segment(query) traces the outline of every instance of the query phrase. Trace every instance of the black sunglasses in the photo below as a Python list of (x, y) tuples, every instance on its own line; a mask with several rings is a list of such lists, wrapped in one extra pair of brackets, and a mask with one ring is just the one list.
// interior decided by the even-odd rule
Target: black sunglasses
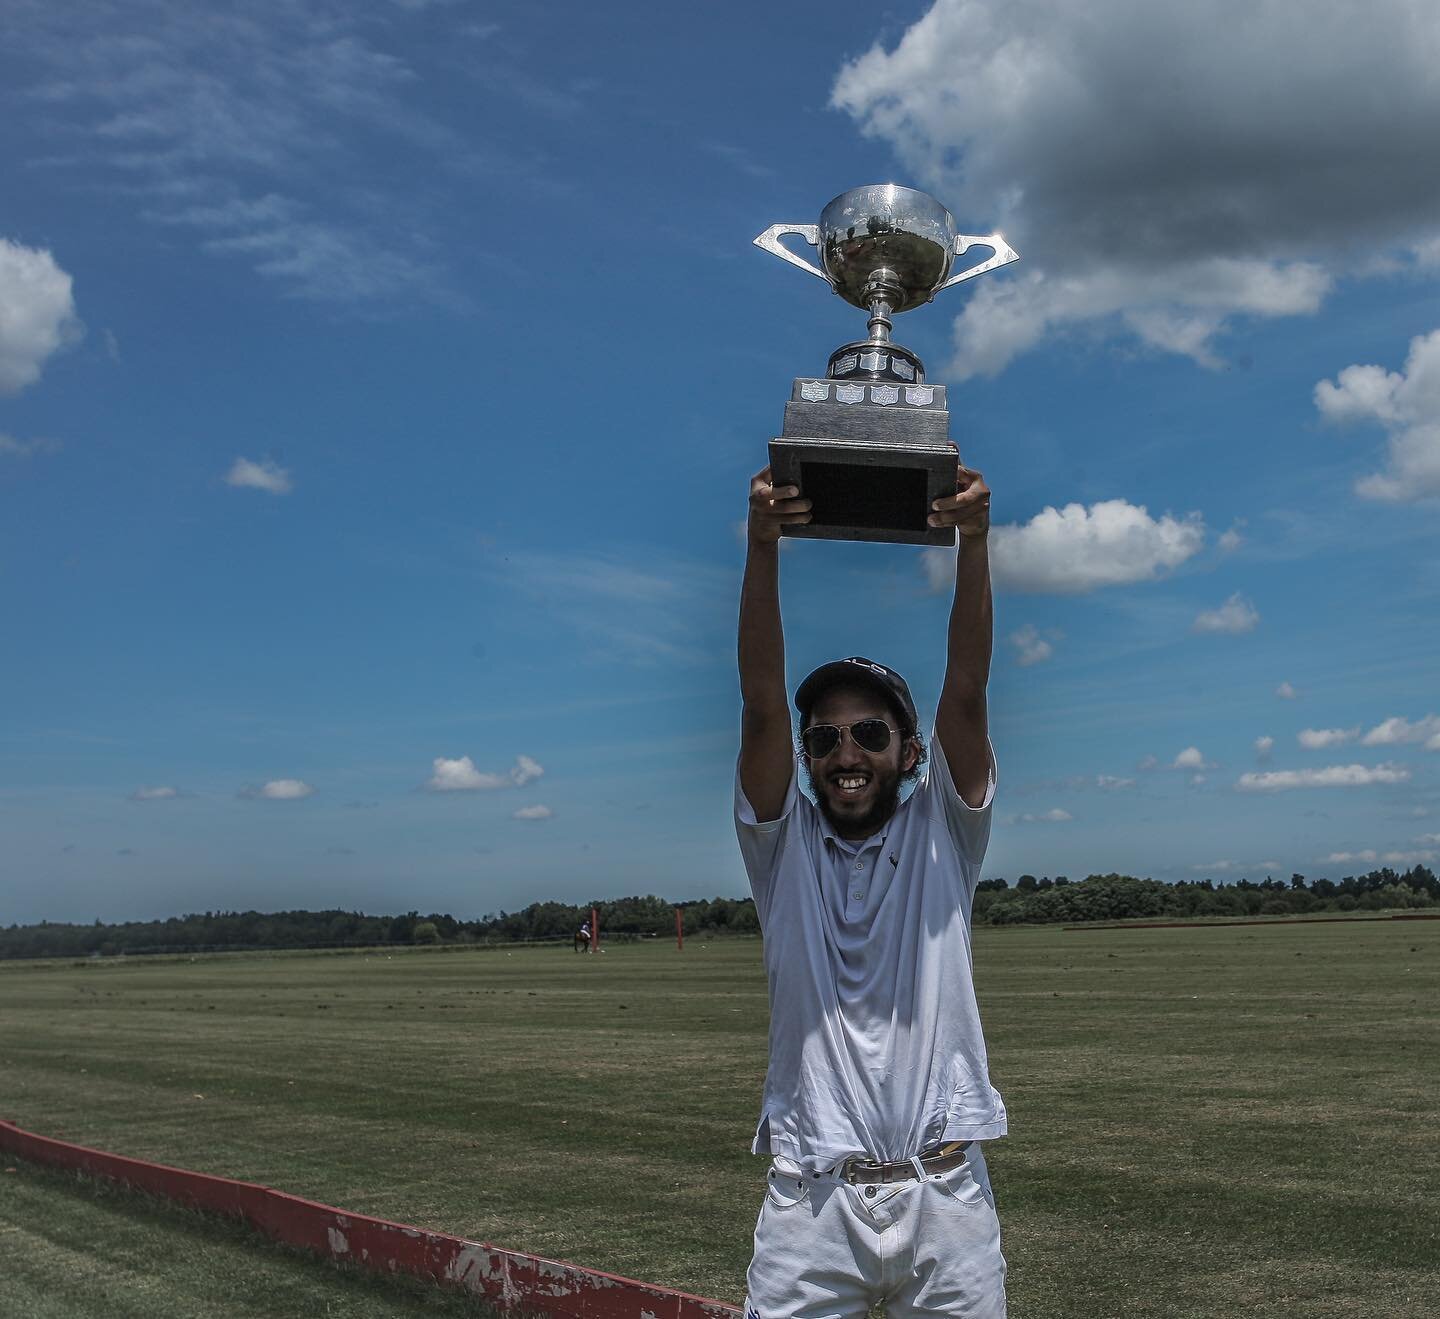
[(814, 759), (821, 759), (833, 753), (841, 743), (843, 734), (848, 732), (853, 742), (862, 750), (872, 753), (883, 752), (890, 744), (892, 732), (899, 732), (880, 718), (868, 718), (847, 726), (820, 724), (807, 727), (801, 734), (801, 743), (806, 755)]

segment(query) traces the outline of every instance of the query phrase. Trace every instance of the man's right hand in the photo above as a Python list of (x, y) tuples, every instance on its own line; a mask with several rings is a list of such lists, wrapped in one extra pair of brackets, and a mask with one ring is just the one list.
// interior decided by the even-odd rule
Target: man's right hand
[(779, 540), (784, 526), (811, 522), (811, 500), (800, 498), (797, 486), (773, 486), (771, 470), (768, 466), (752, 477), (749, 501), (748, 536), (752, 543), (770, 544)]

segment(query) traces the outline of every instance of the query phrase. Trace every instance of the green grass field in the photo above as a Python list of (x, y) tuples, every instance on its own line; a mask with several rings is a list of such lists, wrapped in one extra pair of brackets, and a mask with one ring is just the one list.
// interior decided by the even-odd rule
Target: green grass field
[[(746, 1152), (758, 1105), (766, 1042), (766, 998), (759, 943), (615, 944), (602, 957), (575, 957), (567, 949), (207, 957), (165, 962), (0, 964), (0, 1114), (47, 1135), (264, 1183), (361, 1212), (424, 1225), (738, 1301), (762, 1182), (762, 1163)], [(1440, 1315), (1440, 1213), (1433, 1151), (1440, 1088), (1440, 921), (1062, 932), (1054, 928), (979, 929), (976, 971), (997, 1083), (1011, 1111), (1012, 1136), (989, 1147), (1017, 1317)], [(84, 1251), (35, 1206), (75, 1192), (26, 1170), (0, 1178), (0, 1241), (25, 1233), (29, 1284), (0, 1270), (0, 1313), (52, 1267), (60, 1277)], [(95, 1257), (106, 1259), (114, 1216), (96, 1218)]]

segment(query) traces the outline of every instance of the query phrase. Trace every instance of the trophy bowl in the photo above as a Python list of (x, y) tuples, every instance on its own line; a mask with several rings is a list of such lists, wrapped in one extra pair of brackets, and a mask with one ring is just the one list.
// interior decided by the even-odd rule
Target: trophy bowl
[(887, 282), (900, 290), (901, 297), (892, 308), (895, 314), (926, 304), (947, 279), (956, 249), (957, 228), (950, 212), (936, 199), (923, 192), (889, 183), (853, 189), (839, 195), (824, 208), (819, 219), (819, 253), (826, 277), (838, 294), (853, 305), (866, 310), (870, 305), (866, 294), (882, 271), (890, 273)]

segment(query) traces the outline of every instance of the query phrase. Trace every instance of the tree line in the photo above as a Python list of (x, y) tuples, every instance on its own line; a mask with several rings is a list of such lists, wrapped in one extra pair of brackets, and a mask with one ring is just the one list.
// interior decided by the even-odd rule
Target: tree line
[(1440, 881), (1430, 869), (1420, 864), (1402, 873), (1387, 867), (1338, 881), (1292, 874), (1288, 881), (1268, 877), (1260, 883), (1246, 879), (1218, 884), (1209, 879), (1171, 883), (1116, 874), (1092, 875), (1080, 882), (1022, 875), (1013, 887), (1003, 878), (980, 881), (973, 904), (973, 920), (983, 924), (1070, 923), (1123, 920), (1312, 915), (1326, 913), (1352, 913), (1440, 906)]
[(474, 920), (461, 920), (449, 914), (409, 912), (391, 917), (344, 911), (208, 912), (143, 922), (77, 924), (48, 922), (0, 928), (0, 958), (105, 956), (257, 949), (337, 948), (368, 946), (431, 944), (468, 945), (571, 940), (593, 908), (597, 909), (602, 938), (674, 937), (677, 905), (681, 906), (685, 935), (754, 934), (760, 929), (752, 899), (718, 898), (675, 904), (652, 895), (603, 900), (584, 905), (537, 901), (521, 911), (492, 913)]
[[(569, 941), (594, 907), (598, 912), (602, 938), (672, 937), (678, 906), (686, 937), (759, 933), (754, 900), (720, 897), (677, 904), (649, 895), (576, 904), (538, 901), (515, 913), (498, 912), (470, 921), (440, 913), (381, 916), (346, 911), (210, 912), (145, 922), (77, 924), (46, 922), (0, 928), (0, 958), (104, 956), (256, 949), (329, 948), (419, 944), (476, 945)], [(1073, 923), (1122, 920), (1311, 915), (1440, 907), (1440, 881), (1430, 869), (1420, 864), (1402, 873), (1387, 867), (1336, 882), (1293, 874), (1290, 879), (1217, 883), (1209, 879), (1172, 883), (1117, 874), (1094, 874), (1081, 881), (1022, 874), (1013, 886), (1003, 877), (981, 881), (974, 896), (973, 917), (976, 924)]]

